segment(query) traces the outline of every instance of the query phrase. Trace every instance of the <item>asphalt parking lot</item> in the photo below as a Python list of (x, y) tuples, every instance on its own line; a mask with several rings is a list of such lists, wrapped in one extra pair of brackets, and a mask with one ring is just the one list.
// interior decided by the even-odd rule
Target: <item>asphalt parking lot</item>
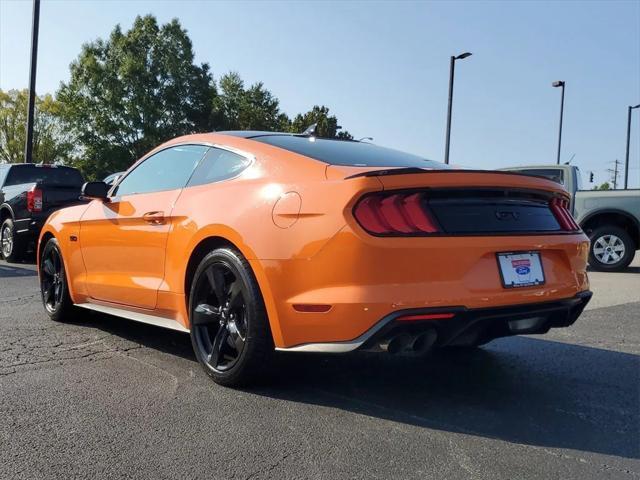
[(336, 357), (288, 355), (280, 357), (272, 383), (241, 391), (218, 387), (205, 376), (191, 352), (188, 336), (89, 312), (79, 324), (54, 324), (42, 311), (34, 266), (0, 264), (0, 479), (73, 478), (198, 478), (245, 479), (352, 478), (623, 479), (640, 477), (640, 265), (638, 259), (626, 273), (591, 273), (594, 301), (574, 326), (544, 335), (497, 340), (476, 352), (434, 355), (422, 360), (362, 353)]

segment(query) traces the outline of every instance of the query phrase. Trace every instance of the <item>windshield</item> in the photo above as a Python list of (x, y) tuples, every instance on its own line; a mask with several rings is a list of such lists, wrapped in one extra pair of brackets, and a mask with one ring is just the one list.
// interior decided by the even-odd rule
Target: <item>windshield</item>
[(289, 135), (267, 135), (251, 138), (254, 140), (281, 148), (333, 165), (364, 167), (413, 167), (429, 169), (444, 169), (449, 168), (445, 164), (423, 158), (419, 156), (388, 148), (378, 146), (370, 143), (353, 141), (327, 139)]
[(42, 183), (48, 185), (78, 187), (82, 185), (84, 181), (82, 176), (79, 171), (73, 168), (65, 167), (46, 167), (35, 165), (18, 165), (12, 167), (9, 171), (6, 181), (5, 186), (17, 185), (28, 183)]

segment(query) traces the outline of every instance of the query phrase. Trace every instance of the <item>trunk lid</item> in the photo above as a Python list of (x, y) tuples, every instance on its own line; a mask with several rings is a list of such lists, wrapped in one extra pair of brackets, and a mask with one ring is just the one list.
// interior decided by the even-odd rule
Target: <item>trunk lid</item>
[(42, 191), (43, 201), (43, 212), (51, 212), (54, 210), (77, 203), (81, 203), (80, 197), (81, 187), (77, 186), (49, 185), (45, 183), (39, 183), (35, 186)]
[[(380, 181), (384, 191), (377, 198), (367, 202), (364, 210), (360, 210), (364, 218), (375, 218), (376, 232), (383, 235), (402, 236), (406, 231), (411, 235), (509, 235), (563, 233), (578, 230), (577, 226), (568, 218), (568, 193), (558, 184), (550, 180), (507, 172), (460, 170), (423, 170), (411, 168), (359, 171), (345, 178), (374, 177)], [(427, 216), (432, 218), (437, 226), (437, 232), (422, 232), (411, 227), (411, 206), (407, 202), (414, 202), (418, 193), (421, 207)]]

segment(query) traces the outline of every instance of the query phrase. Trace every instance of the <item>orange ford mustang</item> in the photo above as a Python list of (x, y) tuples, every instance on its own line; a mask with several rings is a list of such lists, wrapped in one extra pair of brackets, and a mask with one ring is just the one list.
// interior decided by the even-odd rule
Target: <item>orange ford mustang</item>
[(263, 371), (273, 350), (304, 352), (346, 352), (358, 349), (423, 352), (435, 347), (476, 346), (506, 335), (547, 332), (551, 327), (571, 326), (591, 297), (586, 270), (588, 239), (569, 215), (567, 192), (550, 180), (504, 172), (452, 170), (441, 164), (368, 143), (263, 132), (228, 132), (183, 136), (163, 144), (138, 161), (110, 190), (102, 181), (85, 184), (82, 194), (91, 201), (53, 213), (42, 231), (37, 255), (44, 308), (54, 320), (61, 320), (84, 308), (190, 333), (196, 356), (212, 379), (227, 386), (245, 383)]

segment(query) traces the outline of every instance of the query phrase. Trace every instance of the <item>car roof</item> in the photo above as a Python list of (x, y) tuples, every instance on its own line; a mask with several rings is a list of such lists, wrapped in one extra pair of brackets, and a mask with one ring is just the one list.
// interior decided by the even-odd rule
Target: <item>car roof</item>
[(262, 131), (254, 130), (231, 130), (233, 131), (228, 131), (212, 132), (221, 135), (226, 135), (238, 137), (248, 139), (265, 136), (293, 136), (298, 134), (283, 132)]
[(64, 165), (47, 164), (28, 162), (27, 163), (21, 162), (23, 163), (18, 163), (0, 164), (0, 168), (57, 168), (55, 169), (61, 168), (65, 168), (74, 169), (76, 168)]

